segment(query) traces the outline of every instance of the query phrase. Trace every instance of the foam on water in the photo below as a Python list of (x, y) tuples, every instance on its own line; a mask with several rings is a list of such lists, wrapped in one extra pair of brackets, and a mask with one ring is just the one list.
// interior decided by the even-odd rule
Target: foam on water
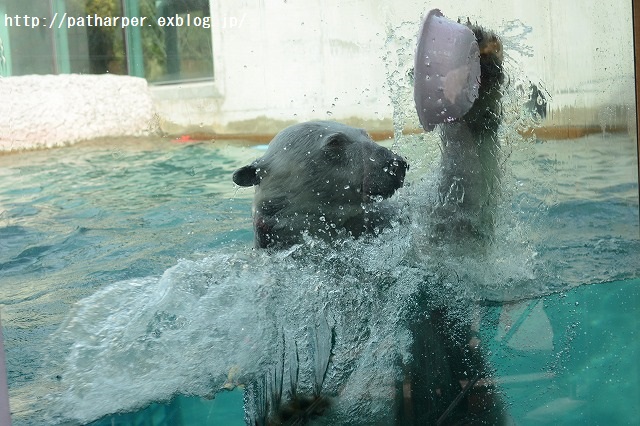
[[(431, 202), (427, 188), (432, 186), (429, 178), (402, 191), (397, 202), (409, 216), (376, 237), (336, 242), (333, 246), (312, 239), (285, 252), (270, 253), (237, 244), (219, 248), (200, 260), (183, 260), (160, 276), (121, 281), (107, 286), (78, 303), (52, 338), (51, 371), (56, 373), (48, 387), (47, 416), (54, 419), (87, 422), (109, 413), (135, 409), (153, 401), (167, 400), (176, 393), (211, 396), (223, 386), (250, 382), (275, 369), (284, 370), (285, 389), (289, 388), (292, 353), (299, 354), (298, 392), (310, 392), (320, 384), (324, 393), (341, 396), (333, 414), (341, 418), (363, 419), (383, 414), (391, 401), (394, 381), (399, 378), (401, 363), (408, 361), (411, 340), (406, 321), (419, 296), (426, 291), (437, 305), (448, 304), (462, 317), (467, 316), (472, 300), (512, 297), (516, 288), (522, 292), (533, 279), (532, 254), (520, 238), (519, 231), (503, 231), (508, 246), (484, 255), (457, 257), (430, 243), (423, 211)], [(318, 357), (331, 351), (331, 360), (325, 380), (318, 380)], [(331, 332), (336, 342), (331, 346)]]
[[(210, 250), (203, 259), (182, 260), (158, 277), (152, 276), (111, 283), (77, 303), (57, 332), (49, 339), (50, 359), (38, 391), (49, 395), (37, 400), (44, 418), (84, 423), (109, 413), (133, 410), (153, 401), (167, 400), (176, 393), (212, 396), (226, 384), (249, 383), (271, 374), (283, 377), (283, 389), (289, 389), (294, 364), (298, 364), (297, 392), (312, 392), (320, 380), (323, 392), (338, 396), (332, 415), (325, 421), (376, 418), (388, 413), (395, 380), (401, 376), (400, 366), (409, 360), (411, 337), (406, 322), (426, 293), (436, 305), (447, 304), (462, 322), (473, 318), (473, 302), (480, 300), (510, 300), (541, 296), (551, 291), (550, 284), (572, 287), (593, 279), (606, 280), (611, 271), (592, 279), (590, 269), (566, 264), (555, 250), (539, 256), (530, 240), (536, 227), (549, 220), (547, 212), (567, 204), (563, 203), (538, 211), (525, 208), (525, 216), (520, 215), (520, 205), (545, 203), (538, 199), (522, 198), (509, 172), (503, 179), (503, 198), (499, 207), (495, 243), (482, 253), (464, 255), (434, 244), (429, 236), (429, 212), (435, 202), (437, 173), (433, 172), (407, 183), (395, 198), (401, 213), (394, 227), (367, 239), (337, 241), (332, 245), (309, 239), (305, 244), (277, 253), (251, 249), (248, 244), (232, 243)], [(602, 256), (585, 246), (582, 250), (591, 251), (589, 258), (610, 266), (612, 257), (606, 254), (629, 242), (599, 238)], [(424, 143), (422, 136), (404, 138), (401, 146), (420, 151), (410, 145)], [(317, 379), (327, 352), (331, 361), (324, 380)], [(630, 276), (637, 276), (637, 267), (627, 265)], [(628, 259), (616, 252), (613, 258)]]

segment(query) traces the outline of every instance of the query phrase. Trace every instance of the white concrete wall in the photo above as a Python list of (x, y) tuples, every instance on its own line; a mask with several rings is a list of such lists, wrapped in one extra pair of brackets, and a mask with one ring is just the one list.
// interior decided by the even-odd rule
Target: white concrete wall
[[(357, 117), (373, 120), (390, 118), (389, 95), (384, 89), (385, 71), (380, 61), (384, 40), (384, 16), (372, 5), (377, 2), (359, 0), (322, 2), (318, 0), (217, 1), (212, 0), (214, 69), (215, 82), (209, 90), (217, 94), (208, 106), (193, 100), (191, 108), (184, 102), (171, 114), (165, 113), (170, 107), (171, 87), (153, 87), (154, 98), (158, 101), (161, 116), (176, 124), (197, 127), (203, 125), (221, 131), (269, 131), (269, 121), (286, 122), (331, 117), (335, 119)], [(182, 91), (188, 86), (180, 85), (173, 90)], [(235, 27), (228, 26), (233, 22), (237, 23)]]
[[(394, 59), (412, 54), (421, 18), (429, 9), (439, 7), (449, 18), (468, 17), (498, 31), (503, 35), (512, 67), (536, 83), (541, 83), (551, 93), (550, 108), (559, 110), (568, 107), (599, 109), (609, 105), (633, 105), (633, 67), (631, 3), (617, 0), (516, 1), (508, 0), (463, 0), (448, 2), (406, 0), (390, 3), (373, 0), (211, 0), (215, 82), (199, 86), (179, 102), (176, 93), (185, 93), (189, 85), (152, 88), (160, 116), (168, 129), (192, 128), (222, 132), (269, 131), (293, 121), (322, 118), (366, 122), (369, 128), (379, 126), (389, 128), (393, 114), (392, 101), (402, 76), (410, 66), (405, 63), (399, 65), (407, 69), (392, 70)], [(508, 30), (510, 22), (520, 20), (514, 29)], [(520, 34), (528, 27), (530, 34)], [(393, 49), (405, 49), (400, 54)], [(203, 97), (196, 92), (209, 94)]]
[(541, 0), (536, 2), (503, 0), (460, 0), (452, 2), (405, 0), (394, 3), (366, 0), (211, 0), (212, 32), (215, 81), (148, 88), (143, 79), (108, 75), (25, 76), (0, 79), (0, 150), (40, 146), (51, 146), (104, 136), (138, 135), (155, 128), (154, 108), (165, 131), (176, 133), (197, 130), (224, 133), (272, 133), (293, 122), (314, 119), (333, 119), (365, 127), (370, 130), (391, 130), (394, 111), (405, 114), (407, 124), (415, 121), (408, 73), (412, 65), (413, 52), (421, 18), (432, 8), (439, 7), (449, 18), (468, 17), (498, 31), (504, 39), (511, 71), (544, 86), (551, 93), (550, 106), (558, 117), (569, 108), (578, 110), (582, 120), (572, 124), (603, 124), (597, 121), (619, 119), (607, 116), (607, 110), (628, 112), (630, 117), (635, 117), (631, 12), (631, 3), (617, 0)]
[(31, 75), (27, 76), (0, 78), (0, 151), (5, 151), (57, 146), (88, 139), (111, 136), (138, 136), (157, 130), (152, 101), (146, 80), (134, 77), (107, 75)]

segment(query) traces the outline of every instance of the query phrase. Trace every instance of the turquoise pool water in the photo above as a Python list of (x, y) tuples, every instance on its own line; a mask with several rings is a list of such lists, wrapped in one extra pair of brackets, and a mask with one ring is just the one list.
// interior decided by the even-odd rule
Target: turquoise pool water
[[(402, 239), (349, 247), (353, 262), (340, 263), (340, 259), (314, 259), (301, 264), (294, 253), (272, 260), (251, 251), (251, 191), (235, 189), (230, 179), (231, 171), (260, 155), (260, 147), (243, 147), (222, 142), (185, 145), (161, 139), (105, 141), (46, 151), (0, 156), (0, 298), (14, 425), (88, 423), (103, 417), (102, 424), (135, 424), (132, 416), (109, 417), (111, 413), (138, 410), (152, 403), (155, 416), (180, 414), (184, 425), (222, 414), (242, 423), (239, 392), (209, 402), (235, 365), (258, 368), (273, 354), (271, 332), (282, 324), (259, 328), (284, 300), (296, 309), (282, 311), (286, 319), (312, 318), (319, 302), (337, 301), (333, 312), (384, 313), (390, 317), (402, 310), (402, 300), (410, 291), (415, 271), (394, 258), (405, 249)], [(578, 140), (513, 146), (504, 183), (505, 196), (498, 235), (504, 247), (495, 249), (490, 265), (431, 256), (424, 259), (427, 270), (438, 270), (436, 277), (462, 276), (463, 281), (480, 283), (482, 298), (502, 303), (478, 307), (479, 326), (492, 350), (492, 360), (513, 415), (522, 424), (633, 424), (640, 414), (637, 325), (639, 280), (638, 195), (635, 141), (627, 136), (598, 135)], [(394, 341), (401, 348), (406, 337), (392, 320), (369, 325), (372, 337), (358, 345), (364, 355), (374, 342)], [(362, 371), (385, 371), (388, 352), (381, 352), (376, 360), (358, 360), (347, 387), (351, 392), (368, 382)], [(413, 168), (410, 180), (430, 182), (429, 168), (435, 160), (434, 149), (428, 152), (432, 158)], [(365, 283), (392, 277), (391, 297), (371, 294)], [(421, 187), (416, 182), (398, 197), (413, 198)], [(411, 159), (416, 140), (398, 148)], [(275, 293), (260, 293), (271, 282), (283, 287)], [(332, 284), (335, 272), (321, 269), (340, 268), (341, 285)], [(170, 406), (157, 405), (181, 394)], [(358, 332), (344, 325), (345, 335)], [(303, 327), (291, 333), (305, 334)]]

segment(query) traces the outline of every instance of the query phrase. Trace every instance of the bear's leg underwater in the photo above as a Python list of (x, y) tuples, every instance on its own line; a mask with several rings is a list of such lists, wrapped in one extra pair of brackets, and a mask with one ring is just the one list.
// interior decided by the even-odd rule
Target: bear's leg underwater
[[(434, 212), (433, 238), (449, 247), (457, 247), (464, 253), (482, 253), (493, 238), (495, 206), (499, 180), (499, 158), (500, 148), (497, 134), (501, 119), (501, 84), (503, 80), (502, 58), (502, 46), (497, 36), (479, 27), (469, 25), (476, 37), (480, 48), (481, 82), (478, 97), (469, 111), (457, 121), (439, 125), (442, 142), (441, 175), (439, 185), (439, 203)], [(444, 307), (429, 308), (429, 294), (425, 294), (418, 305), (417, 312), (430, 312), (415, 315), (410, 326), (413, 335), (412, 362), (406, 367), (405, 381), (399, 388), (402, 399), (397, 402), (398, 413), (396, 425), (498, 425), (507, 423), (505, 408), (489, 378), (491, 370), (486, 361), (480, 342), (466, 321), (458, 319)]]

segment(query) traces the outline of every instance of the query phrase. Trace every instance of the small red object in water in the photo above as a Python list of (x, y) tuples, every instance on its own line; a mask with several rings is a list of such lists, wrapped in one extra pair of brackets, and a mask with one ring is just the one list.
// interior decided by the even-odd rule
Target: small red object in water
[(183, 135), (179, 137), (174, 139), (173, 142), (180, 143), (186, 143), (193, 142), (197, 141), (195, 140), (189, 135)]

